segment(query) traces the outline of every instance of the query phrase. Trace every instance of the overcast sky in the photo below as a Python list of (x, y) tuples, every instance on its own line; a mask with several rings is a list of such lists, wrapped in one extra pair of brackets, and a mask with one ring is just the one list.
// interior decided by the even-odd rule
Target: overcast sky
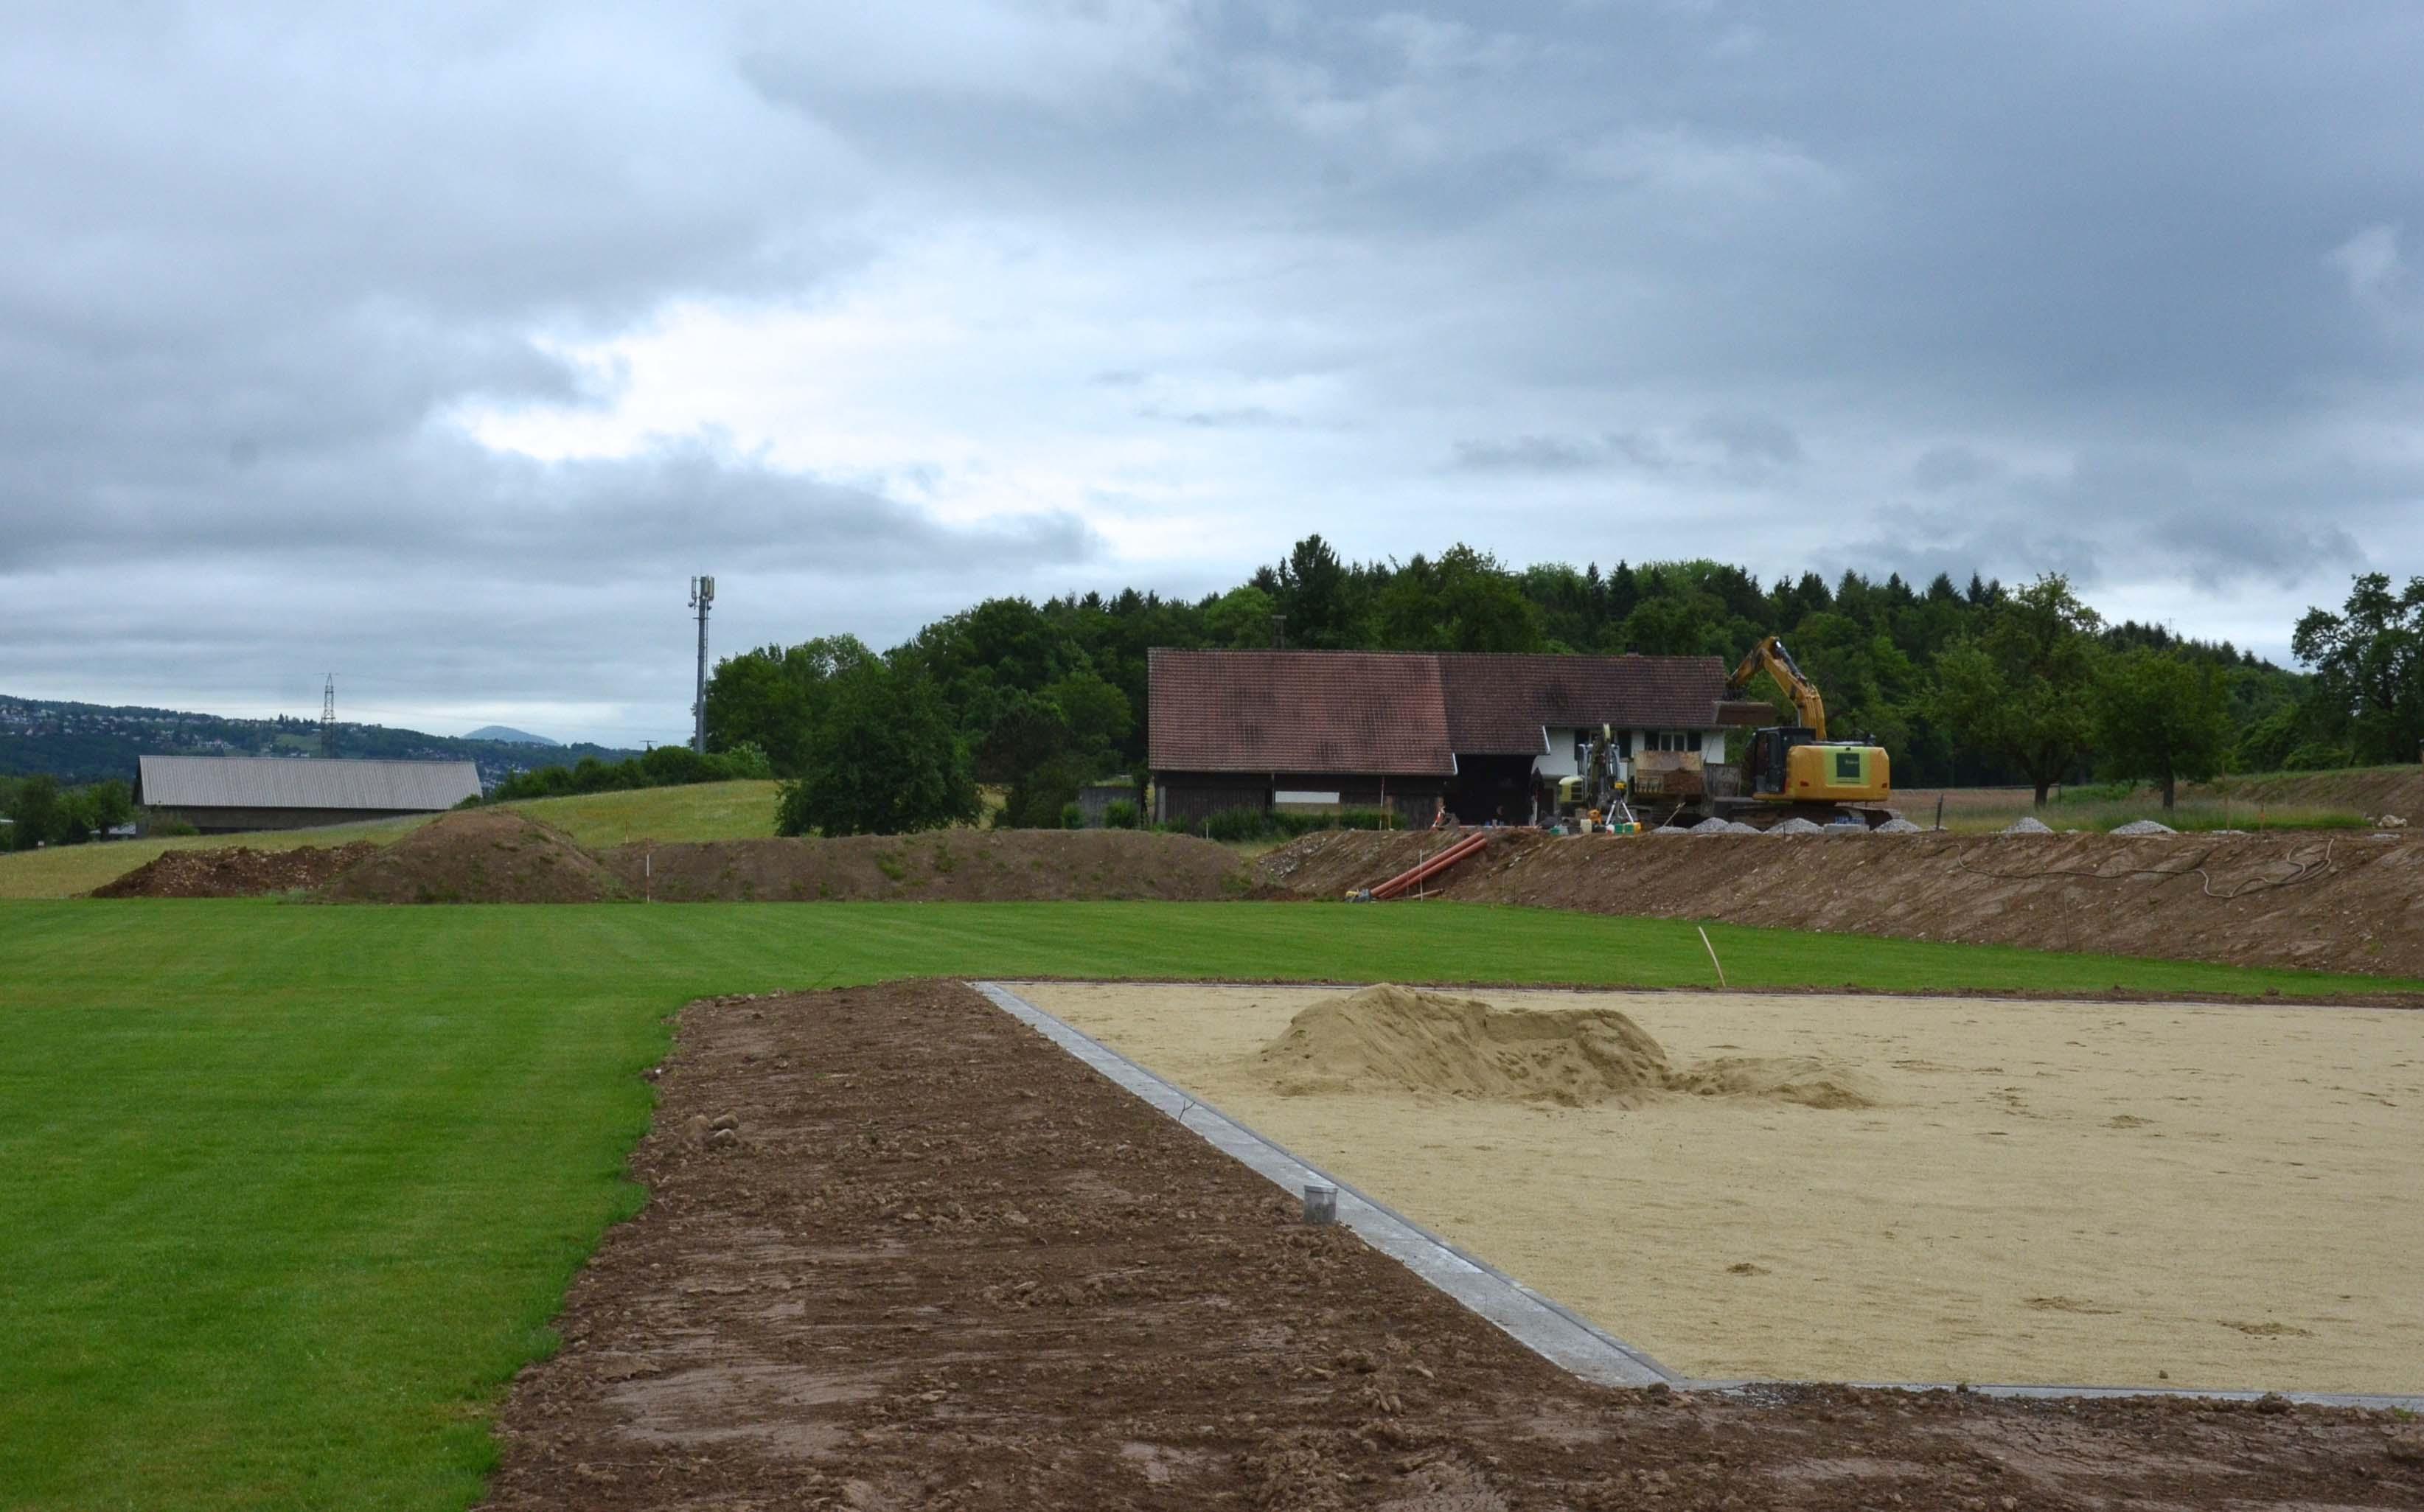
[(1761, 571), (2069, 572), (2101, 608), (2286, 655), (2289, 622), (2362, 571), (2424, 572), (2424, 7), (2408, 0), (2034, 0), (2009, 5), (1616, 0), (1455, 6), (1053, 0), (990, 4), (364, 6), (5, 0), (0, 45), (0, 692), (311, 716), (329, 669), (345, 716), (454, 733), (492, 720), (621, 744), (688, 734), (690, 573), (717, 575), (720, 648), (847, 630), (883, 645), (984, 596), (1140, 586), (1188, 596), (1226, 586), (1314, 530), (1354, 557), (1407, 556), (1465, 539), (1514, 563), (1718, 556)]

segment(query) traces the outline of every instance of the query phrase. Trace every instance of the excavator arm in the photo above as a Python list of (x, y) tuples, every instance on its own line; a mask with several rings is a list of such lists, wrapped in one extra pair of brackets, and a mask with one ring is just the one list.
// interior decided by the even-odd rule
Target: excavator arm
[(1728, 686), (1729, 694), (1737, 696), (1746, 692), (1752, 677), (1764, 669), (1795, 707), (1800, 723), (1810, 729), (1816, 741), (1826, 740), (1826, 724), (1824, 699), (1815, 685), (1802, 673), (1778, 636), (1769, 635), (1756, 645), (1734, 671)]

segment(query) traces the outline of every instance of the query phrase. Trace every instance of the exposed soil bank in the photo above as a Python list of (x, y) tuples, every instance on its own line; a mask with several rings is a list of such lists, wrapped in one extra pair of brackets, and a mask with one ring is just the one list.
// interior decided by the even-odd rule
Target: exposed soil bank
[(627, 895), (614, 874), (562, 832), (505, 809), (480, 809), (448, 815), (374, 852), (324, 888), (322, 896), (331, 901), (389, 903), (476, 902), (591, 902), (617, 899)]
[(94, 898), (223, 898), (257, 896), (320, 887), (379, 851), (373, 842), (359, 841), (337, 847), (302, 847), (279, 851), (263, 851), (243, 846), (168, 851), (91, 892)]
[(1673, 1508), (2401, 1506), (2424, 1498), (2424, 1438), (2414, 1425), (2361, 1413), (2157, 1401), (2028, 1404), (1826, 1389), (1722, 1396), (1615, 1392), (1577, 1384), (1341, 1231), (1302, 1228), (1285, 1197), (955, 985), (909, 983), (801, 997), (698, 1004), (686, 1011), (656, 1124), (633, 1162), (652, 1196), (642, 1217), (614, 1232), (576, 1283), (559, 1326), (565, 1348), (519, 1378), (505, 1411), (495, 1508), (719, 1506), (936, 1508)]
[[(1511, 830), (1432, 887), (1436, 897), (1831, 931), (2413, 977), (2424, 976), (2424, 838), (2343, 832), (2179, 836), (1868, 835), (1552, 837)], [(1333, 832), (1306, 836), (1259, 860), (1261, 883), (1330, 899), (1385, 879), (1443, 845), (1435, 834)]]
[(1248, 881), (1235, 851), (1201, 838), (1131, 831), (952, 831), (898, 836), (746, 840), (623, 846), (605, 852), (603, 859), (631, 894), (663, 901), (996, 901), (1138, 899), (1203, 901), (1242, 897)]

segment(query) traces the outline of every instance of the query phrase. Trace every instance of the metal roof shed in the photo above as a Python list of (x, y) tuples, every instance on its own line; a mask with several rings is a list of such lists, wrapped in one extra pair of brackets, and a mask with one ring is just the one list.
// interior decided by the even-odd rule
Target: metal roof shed
[(297, 828), (444, 811), (483, 792), (476, 766), (470, 761), (379, 760), (143, 756), (138, 758), (138, 798), (152, 813), (178, 819), (205, 833)]

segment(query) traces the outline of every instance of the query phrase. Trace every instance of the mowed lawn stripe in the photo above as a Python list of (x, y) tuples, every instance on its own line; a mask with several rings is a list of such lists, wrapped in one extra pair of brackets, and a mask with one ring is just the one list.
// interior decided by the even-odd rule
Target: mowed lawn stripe
[[(548, 1346), (547, 1321), (596, 1236), (640, 1200), (620, 1171), (651, 1106), (642, 1071), (667, 1050), (664, 1016), (693, 996), (941, 975), (1501, 980), (1658, 986), (1709, 982), (1709, 963), (1691, 924), (1463, 905), (900, 904), (351, 908), (243, 901), (0, 902), (0, 1507), (461, 1506), (477, 1498), (491, 1455), (487, 1419), (514, 1368)], [(1712, 927), (1733, 983), (2254, 995), (2414, 987), (2372, 979)]]

